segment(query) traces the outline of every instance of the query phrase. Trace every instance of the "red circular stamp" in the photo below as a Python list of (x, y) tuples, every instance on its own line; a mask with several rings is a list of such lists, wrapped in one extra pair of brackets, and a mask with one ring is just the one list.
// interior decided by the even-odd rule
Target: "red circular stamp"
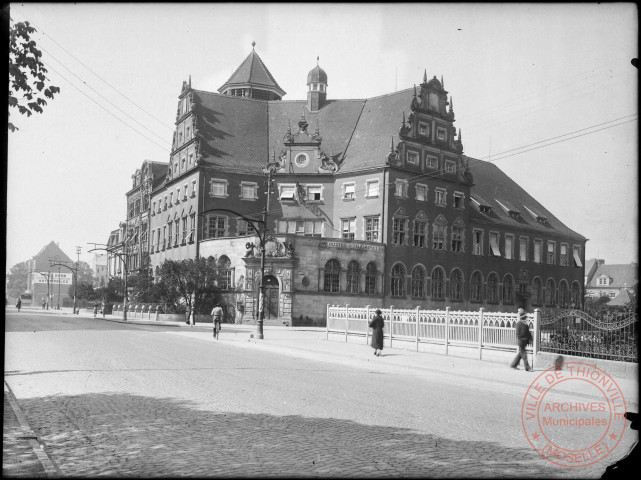
[(626, 427), (625, 411), (626, 407), (624, 395), (618, 385), (607, 373), (593, 365), (579, 362), (569, 362), (561, 365), (562, 370), (556, 366), (544, 371), (532, 382), (525, 395), (522, 406), (522, 425), (528, 440), (537, 453), (547, 460), (559, 466), (578, 468), (594, 464), (604, 459), (616, 448), (622, 437)]

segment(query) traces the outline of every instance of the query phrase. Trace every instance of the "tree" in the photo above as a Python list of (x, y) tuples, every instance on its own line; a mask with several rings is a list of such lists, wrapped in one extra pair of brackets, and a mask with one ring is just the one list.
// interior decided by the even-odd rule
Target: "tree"
[[(53, 99), (55, 94), (60, 92), (61, 88), (51, 85), (46, 75), (47, 71), (42, 61), (42, 52), (38, 49), (35, 41), (30, 38), (37, 30), (29, 24), (29, 21), (15, 23), (9, 27), (9, 91), (8, 104), (9, 108), (17, 109), (23, 115), (31, 116), (32, 112), (42, 113), (47, 102), (44, 97)], [(12, 132), (18, 129), (13, 123), (8, 122), (8, 127)], [(10, 7), (7, 5), (3, 14), (7, 14), (6, 10)]]
[[(78, 300), (83, 298), (92, 300), (94, 292), (93, 286), (94, 282), (94, 272), (88, 263), (81, 260), (78, 264), (76, 291), (76, 296)], [(74, 292), (74, 288), (72, 284), (68, 289), (68, 296), (73, 299)], [(70, 267), (75, 268), (75, 264), (73, 267), (69, 265)]]
[(159, 287), (162, 291), (164, 303), (172, 310), (176, 312), (182, 312), (187, 311), (197, 313), (209, 313), (214, 302), (222, 302), (223, 298), (220, 290), (216, 285), (218, 281), (218, 273), (215, 261), (208, 261), (203, 258), (195, 260), (174, 261), (166, 260), (160, 267), (160, 278)]
[(19, 297), (27, 288), (27, 279), (29, 271), (28, 263), (27, 261), (21, 262), (11, 267), (10, 271), (6, 276), (6, 292), (13, 297)]

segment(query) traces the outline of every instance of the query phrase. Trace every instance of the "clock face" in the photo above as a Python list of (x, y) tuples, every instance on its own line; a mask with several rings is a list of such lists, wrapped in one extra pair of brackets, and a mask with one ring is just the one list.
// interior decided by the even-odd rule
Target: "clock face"
[(308, 165), (309, 161), (309, 160), (308, 156), (304, 153), (299, 153), (295, 158), (295, 164), (300, 168), (302, 168)]

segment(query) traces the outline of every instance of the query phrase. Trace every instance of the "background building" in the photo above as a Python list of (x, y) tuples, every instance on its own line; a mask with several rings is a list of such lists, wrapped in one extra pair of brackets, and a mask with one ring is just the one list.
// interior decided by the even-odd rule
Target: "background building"
[(637, 263), (609, 265), (601, 260), (586, 288), (586, 295), (590, 297), (595, 297), (606, 296), (613, 299), (623, 293), (623, 298), (630, 298), (629, 294), (633, 294), (638, 284), (638, 267)]
[(73, 300), (67, 297), (69, 286), (73, 285), (73, 274), (67, 269), (63, 267), (51, 266), (51, 262), (66, 263), (71, 267), (75, 267), (74, 262), (61, 250), (56, 242), (52, 241), (38, 252), (28, 263), (29, 270), (27, 282), (27, 290), (23, 296), (23, 305), (41, 306), (43, 301), (48, 302), (50, 308), (69, 307), (73, 305)]
[(100, 253), (94, 252), (90, 265), (94, 273), (94, 289), (107, 284), (109, 279), (108, 272), (108, 257), (106, 253)]

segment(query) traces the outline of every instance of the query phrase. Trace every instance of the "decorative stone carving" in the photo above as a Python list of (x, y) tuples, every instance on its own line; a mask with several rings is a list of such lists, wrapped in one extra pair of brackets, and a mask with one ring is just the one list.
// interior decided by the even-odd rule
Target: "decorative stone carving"
[(335, 173), (338, 171), (339, 167), (334, 160), (323, 152), (319, 152), (319, 156), (320, 164), (319, 171), (323, 171), (328, 172)]
[(245, 247), (246, 249), (245, 258), (253, 257), (255, 256), (254, 251), (256, 247), (253, 242), (247, 242)]

